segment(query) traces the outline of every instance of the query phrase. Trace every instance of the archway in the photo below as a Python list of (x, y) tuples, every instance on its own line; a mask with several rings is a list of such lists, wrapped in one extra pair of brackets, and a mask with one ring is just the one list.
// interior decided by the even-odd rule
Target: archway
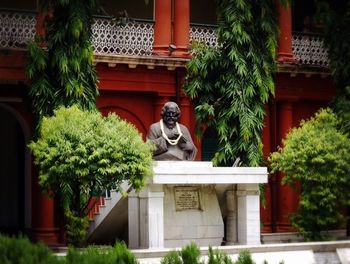
[(14, 234), (23, 233), (30, 225), (30, 218), (28, 215), (28, 210), (30, 210), (30, 201), (28, 201), (28, 187), (30, 190), (30, 176), (27, 171), (26, 167), (27, 159), (25, 134), (22, 123), (16, 115), (14, 110), (5, 104), (0, 104), (0, 119), (2, 124), (0, 130), (0, 182), (0, 201), (1, 207), (0, 232), (13, 235)]

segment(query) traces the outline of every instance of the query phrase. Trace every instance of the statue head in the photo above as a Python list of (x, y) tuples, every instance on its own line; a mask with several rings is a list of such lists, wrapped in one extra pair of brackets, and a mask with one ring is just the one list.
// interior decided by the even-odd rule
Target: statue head
[(179, 106), (174, 102), (169, 102), (165, 103), (161, 111), (161, 116), (165, 125), (169, 128), (173, 128), (175, 125), (181, 114), (181, 112)]

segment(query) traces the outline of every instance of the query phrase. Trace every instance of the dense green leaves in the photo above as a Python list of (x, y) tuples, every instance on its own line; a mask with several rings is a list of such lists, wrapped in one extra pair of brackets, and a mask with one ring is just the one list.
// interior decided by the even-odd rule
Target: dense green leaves
[[(71, 219), (74, 225), (84, 226), (83, 222), (74, 222), (74, 216), (85, 217), (85, 209), (90, 198), (93, 194), (100, 193), (106, 189), (119, 189), (120, 184), (126, 179), (134, 189), (139, 190), (145, 183), (145, 179), (151, 175), (152, 153), (152, 145), (144, 143), (141, 136), (134, 126), (122, 120), (113, 113), (103, 118), (100, 113), (94, 111), (90, 112), (80, 110), (76, 105), (69, 108), (62, 107), (55, 111), (54, 117), (43, 117), (39, 140), (28, 145), (35, 157), (35, 161), (39, 166), (40, 172), (39, 179), (41, 187), (61, 200), (61, 204), (66, 210), (66, 216), (67, 220)], [(73, 213), (73, 216), (67, 214), (68, 213)]]
[(30, 80), (30, 89), (29, 93), (32, 99), (34, 111), (38, 118), (39, 122), (43, 116), (52, 115), (54, 110), (60, 106), (70, 106), (74, 104), (78, 104), (84, 109), (95, 109), (95, 99), (98, 94), (96, 83), (97, 81), (96, 73), (92, 63), (93, 53), (91, 41), (92, 33), (92, 13), (95, 7), (95, 1), (91, 0), (87, 1), (75, 0), (52, 0), (48, 1), (44, 1), (46, 11), (52, 14), (47, 17), (45, 39), (38, 38), (36, 42), (30, 42), (28, 45), (28, 63), (26, 69), (27, 76)]
[(285, 146), (270, 156), (271, 167), (273, 171), (283, 171), (286, 175), (283, 179), (283, 184), (289, 184), (297, 188), (300, 193), (300, 202), (298, 210), (292, 218), (292, 223), (307, 239), (321, 239), (320, 231), (327, 230), (338, 227), (342, 220), (344, 220), (340, 212), (341, 207), (350, 202), (349, 190), (350, 186), (350, 139), (343, 133), (339, 130), (340, 122), (336, 115), (331, 110), (327, 109), (317, 113), (315, 117), (301, 123), (300, 127), (290, 131), (283, 143)]
[(194, 103), (198, 123), (204, 123), (216, 130), (218, 135), (219, 149), (214, 158), (214, 164), (231, 166), (238, 157), (244, 166), (260, 166), (262, 155), (261, 132), (263, 127), (264, 113), (264, 105), (274, 91), (274, 84), (272, 75), (276, 66), (274, 60), (276, 50), (277, 28), (275, 1), (268, 0), (260, 1), (219, 1), (218, 6), (218, 26), (217, 30), (219, 47), (211, 48), (196, 42), (193, 47), (193, 57), (187, 66), (188, 72), (185, 88), (185, 92), (191, 97)]
[(332, 105), (333, 108), (341, 120), (344, 131), (350, 136), (350, 63), (349, 65), (350, 57), (350, 2), (348, 1), (325, 1), (319, 0), (317, 5), (319, 18), (324, 27), (323, 28), (325, 36), (324, 44), (328, 49), (328, 55), (330, 63), (330, 67), (337, 91), (337, 95), (334, 99)]

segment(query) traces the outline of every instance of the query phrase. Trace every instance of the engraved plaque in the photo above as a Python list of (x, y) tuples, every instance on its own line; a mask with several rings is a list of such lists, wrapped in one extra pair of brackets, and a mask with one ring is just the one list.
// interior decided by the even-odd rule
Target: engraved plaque
[(189, 210), (193, 209), (200, 210), (201, 210), (199, 188), (197, 187), (176, 187), (174, 188), (175, 200), (175, 205), (176, 211)]

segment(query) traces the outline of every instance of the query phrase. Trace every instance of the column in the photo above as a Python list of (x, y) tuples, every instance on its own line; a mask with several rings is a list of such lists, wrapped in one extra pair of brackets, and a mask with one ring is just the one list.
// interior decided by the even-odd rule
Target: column
[[(58, 234), (60, 230), (55, 226), (54, 211), (54, 200), (49, 198), (49, 197), (41, 192), (39, 186), (36, 186), (33, 191), (32, 204), (33, 211), (32, 220), (32, 229), (33, 239), (36, 241), (41, 241), (48, 245), (55, 245), (59, 244)], [(36, 179), (35, 185), (38, 185), (38, 179)]]
[(176, 50), (172, 54), (173, 56), (180, 57), (187, 57), (188, 55), (189, 38), (190, 24), (190, 0), (174, 0), (174, 43), (176, 46)]
[(32, 231), (32, 236), (33, 240), (42, 242), (48, 245), (55, 245), (59, 244), (59, 228), (55, 224), (55, 213), (54, 200), (49, 198), (48, 194), (43, 194), (39, 185), (38, 172), (36, 166), (32, 165)]
[(140, 220), (140, 248), (164, 248), (164, 210), (163, 206), (164, 194), (161, 184), (157, 186), (150, 186), (140, 193), (140, 214), (139, 212)]
[(292, 13), (291, 8), (290, 6), (286, 7), (282, 6), (282, 5), (279, 0), (276, 0), (278, 8), (279, 16), (279, 24), (280, 34), (278, 40), (278, 54), (277, 58), (278, 62), (283, 63), (292, 63), (295, 61), (293, 57), (292, 44)]
[(233, 189), (226, 192), (227, 215), (226, 218), (226, 245), (232, 245), (237, 243), (237, 212), (236, 189), (235, 191), (236, 186), (233, 186)]
[(153, 50), (156, 55), (167, 56), (169, 55), (169, 45), (172, 41), (171, 36), (171, 0), (155, 0), (155, 14), (154, 35), (154, 39)]
[(128, 194), (128, 247), (132, 249), (136, 249), (140, 248), (140, 214), (139, 216), (140, 210), (139, 199), (138, 194), (133, 191)]
[[(277, 173), (277, 204), (277, 231), (290, 231), (291, 226), (289, 218), (290, 214), (294, 212), (297, 206), (297, 195), (292, 189), (292, 188), (286, 185), (282, 185), (281, 182), (284, 175), (283, 173)], [(279, 133), (280, 143), (282, 140), (287, 135), (288, 131), (292, 128), (293, 124), (293, 107), (291, 102), (282, 102), (279, 107), (279, 114), (278, 118), (280, 130)], [(282, 143), (279, 144), (282, 146)]]
[(192, 132), (190, 129), (192, 126), (191, 127), (190, 116), (190, 101), (188, 97), (182, 97), (180, 100), (179, 106), (181, 110), (181, 117), (180, 119), (182, 124), (183, 124), (187, 127), (188, 127), (190, 131), (191, 132)]
[[(266, 203), (265, 201), (265, 206), (261, 205), (261, 220), (263, 224), (263, 228), (262, 232), (271, 232), (272, 228), (271, 227), (271, 192), (269, 184), (267, 184), (269, 183), (265, 184), (265, 193), (261, 193), (260, 195), (265, 197)], [(270, 118), (271, 118), (269, 106), (267, 103), (265, 106), (265, 116), (263, 132), (262, 134), (263, 150), (264, 159), (267, 159), (271, 152), (271, 125)]]
[(260, 207), (259, 188), (259, 184), (239, 184), (237, 187), (237, 209), (238, 239), (238, 243), (248, 245), (257, 245), (261, 244), (260, 235)]

